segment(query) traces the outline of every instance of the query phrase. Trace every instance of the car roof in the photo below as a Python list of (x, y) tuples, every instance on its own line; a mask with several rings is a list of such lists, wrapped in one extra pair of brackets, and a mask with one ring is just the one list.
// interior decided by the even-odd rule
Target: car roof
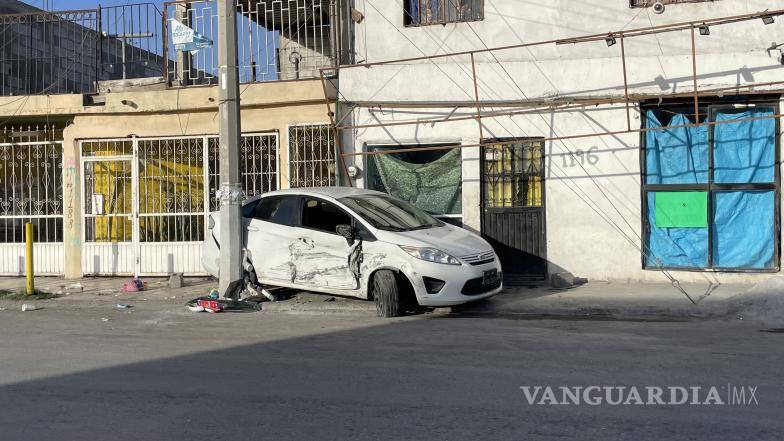
[(272, 191), (248, 199), (246, 202), (248, 202), (264, 197), (283, 195), (318, 196), (337, 199), (349, 196), (368, 195), (374, 194), (381, 195), (386, 194), (377, 191), (351, 187), (342, 187), (333, 186), (329, 187), (303, 187)]

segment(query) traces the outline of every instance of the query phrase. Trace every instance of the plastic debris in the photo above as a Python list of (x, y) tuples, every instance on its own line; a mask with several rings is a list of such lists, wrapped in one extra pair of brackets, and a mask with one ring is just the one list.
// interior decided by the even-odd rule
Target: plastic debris
[(252, 311), (257, 311), (261, 310), (261, 305), (260, 301), (224, 299), (212, 299), (207, 296), (194, 299), (186, 304), (189, 310), (193, 312), (206, 312), (210, 313)]
[(206, 309), (202, 306), (200, 305), (196, 305), (194, 306), (187, 306), (190, 311), (193, 312), (204, 312), (205, 310)]
[(132, 305), (128, 304), (117, 304), (117, 309), (129, 309), (133, 307)]
[(123, 283), (122, 288), (121, 286), (121, 291), (126, 293), (144, 291), (146, 288), (146, 283), (142, 281), (142, 280), (138, 278), (134, 278)]
[(66, 288), (66, 292), (70, 293), (79, 292), (83, 292), (84, 288), (82, 284), (80, 283), (73, 283), (75, 284), (68, 285)]
[(25, 304), (27, 303), (23, 304), (21, 309), (23, 312), (28, 311), (33, 311), (41, 309), (43, 309), (33, 304)]
[(216, 289), (212, 289), (214, 290), (211, 290), (207, 297), (212, 300), (216, 300), (219, 299), (220, 295), (219, 291)]
[(107, 318), (103, 317), (105, 318), (101, 318), (101, 321), (103, 322), (107, 322), (111, 319)]

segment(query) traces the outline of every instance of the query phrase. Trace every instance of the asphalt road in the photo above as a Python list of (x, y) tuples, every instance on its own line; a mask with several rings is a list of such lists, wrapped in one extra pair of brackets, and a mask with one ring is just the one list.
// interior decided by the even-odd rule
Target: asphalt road
[[(519, 439), (638, 440), (705, 439), (780, 440), (784, 429), (784, 334), (763, 332), (747, 323), (662, 323), (531, 321), (427, 315), (387, 321), (368, 316), (310, 316), (264, 313), (194, 314), (179, 306), (147, 303), (127, 312), (109, 305), (59, 306), (26, 313), (10, 308), (0, 312), (0, 440), (438, 440)], [(752, 405), (529, 405), (520, 386), (671, 386), (727, 388), (727, 384), (757, 387)]]

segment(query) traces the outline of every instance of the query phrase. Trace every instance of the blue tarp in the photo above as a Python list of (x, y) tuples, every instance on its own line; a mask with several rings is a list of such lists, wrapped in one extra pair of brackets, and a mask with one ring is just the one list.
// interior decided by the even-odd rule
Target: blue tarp
[[(662, 130), (646, 131), (646, 184), (685, 184), (706, 183), (708, 178), (708, 146), (707, 126), (686, 127)], [(647, 128), (663, 127), (653, 111), (648, 111), (646, 115), (647, 123)], [(674, 116), (667, 126), (677, 126), (689, 124), (688, 118), (681, 113)]]
[(647, 196), (648, 210), (648, 224), (650, 228), (646, 258), (646, 266), (655, 267), (691, 267), (702, 268), (707, 266), (708, 244), (708, 228), (662, 228), (656, 227), (655, 192), (649, 192)]
[[(714, 129), (714, 183), (770, 183), (775, 181), (775, 118), (720, 124), (716, 125)], [(752, 108), (743, 112), (737, 113), (717, 113), (716, 118), (717, 122), (772, 116), (774, 111), (768, 108)]]
[(714, 193), (713, 261), (715, 267), (726, 268), (751, 268), (760, 269), (774, 267), (774, 229), (775, 191), (729, 191)]

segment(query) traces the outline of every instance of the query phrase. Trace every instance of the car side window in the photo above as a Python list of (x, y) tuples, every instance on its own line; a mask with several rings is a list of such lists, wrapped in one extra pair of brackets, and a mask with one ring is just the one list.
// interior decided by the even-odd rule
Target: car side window
[(245, 218), (252, 218), (253, 216), (254, 211), (259, 203), (259, 200), (255, 200), (245, 204), (242, 208), (242, 216)]
[(352, 225), (352, 217), (333, 204), (325, 201), (314, 198), (305, 198), (302, 208), (302, 227), (324, 231), (329, 233), (336, 234), (336, 227), (339, 225)]
[(295, 226), (297, 219), (299, 198), (295, 196), (284, 196), (282, 197), (275, 197), (263, 198), (256, 206), (252, 216), (255, 219), (290, 226)]

